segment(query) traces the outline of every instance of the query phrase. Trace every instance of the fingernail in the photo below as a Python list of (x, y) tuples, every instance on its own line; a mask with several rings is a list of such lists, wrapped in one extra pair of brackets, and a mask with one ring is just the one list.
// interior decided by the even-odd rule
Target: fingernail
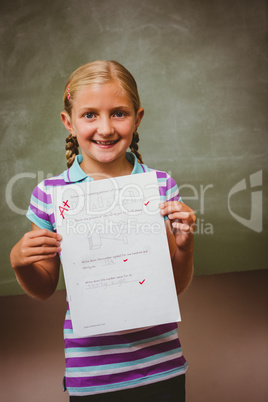
[(62, 239), (62, 236), (59, 234), (57, 234), (57, 239), (60, 240)]
[(163, 208), (165, 206), (163, 205), (165, 204), (161, 203), (159, 204), (159, 208)]

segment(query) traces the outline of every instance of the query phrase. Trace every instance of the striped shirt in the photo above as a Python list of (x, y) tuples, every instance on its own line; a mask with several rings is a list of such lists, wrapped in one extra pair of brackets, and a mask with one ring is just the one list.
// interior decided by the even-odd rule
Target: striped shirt
[[(64, 325), (65, 357), (66, 367), (64, 385), (70, 395), (82, 396), (121, 390), (149, 384), (171, 378), (186, 372), (188, 367), (187, 363), (183, 355), (177, 332), (177, 323), (173, 323), (144, 328), (88, 337), (77, 337), (73, 331), (69, 308), (67, 309)], [(36, 187), (33, 191), (27, 217), (40, 228), (45, 228), (56, 232), (55, 219), (53, 209), (51, 192), (54, 186), (61, 186), (81, 182), (92, 181), (80, 167), (82, 156), (78, 155), (70, 169), (66, 170), (60, 175), (45, 180)], [(175, 181), (166, 172), (156, 171), (161, 201), (181, 200)], [(134, 154), (127, 152), (126, 157), (134, 165), (132, 174), (153, 171), (145, 165), (138, 163)]]

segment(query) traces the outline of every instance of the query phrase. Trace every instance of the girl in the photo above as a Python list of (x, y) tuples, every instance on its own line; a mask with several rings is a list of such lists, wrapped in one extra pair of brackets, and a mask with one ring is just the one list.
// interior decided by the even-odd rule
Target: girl
[[(138, 149), (139, 136), (137, 131), (145, 111), (141, 107), (136, 83), (129, 71), (115, 61), (97, 61), (78, 68), (70, 77), (66, 85), (64, 96), (64, 110), (61, 114), (61, 119), (69, 134), (66, 140), (66, 153), (68, 170), (56, 177), (45, 180), (37, 186), (33, 192), (27, 216), (32, 221), (32, 230), (24, 235), (11, 251), (11, 263), (18, 281), (27, 294), (38, 299), (47, 299), (55, 290), (58, 282), (60, 262), (59, 256), (61, 236), (57, 235), (50, 191), (53, 186), (145, 172), (150, 170), (143, 162)], [(69, 392), (71, 402), (80, 401), (156, 401), (185, 401), (185, 375), (187, 364), (182, 354), (175, 323), (98, 336), (79, 338), (73, 333), (69, 310), (67, 310), (64, 327), (66, 366), (64, 386)], [(190, 283), (193, 271), (193, 232), (196, 219), (192, 210), (181, 202), (176, 184), (172, 178), (164, 172), (156, 171), (161, 199), (160, 210), (165, 219), (166, 228), (177, 291), (179, 295)], [(130, 146), (131, 152), (126, 152)]]

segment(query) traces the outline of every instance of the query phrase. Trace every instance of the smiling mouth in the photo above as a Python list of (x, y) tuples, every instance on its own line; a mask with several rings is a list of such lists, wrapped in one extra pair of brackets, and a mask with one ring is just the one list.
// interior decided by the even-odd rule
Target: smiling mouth
[(109, 141), (99, 141), (93, 140), (91, 141), (99, 145), (112, 145), (116, 144), (119, 140)]

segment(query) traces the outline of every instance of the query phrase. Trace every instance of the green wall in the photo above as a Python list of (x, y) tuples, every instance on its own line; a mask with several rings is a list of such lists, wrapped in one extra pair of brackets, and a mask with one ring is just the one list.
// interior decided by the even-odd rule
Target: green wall
[(63, 0), (14, 1), (1, 0), (1, 87), (0, 92), (1, 136), (1, 268), (0, 295), (20, 293), (9, 262), (10, 248), (31, 227), (24, 215), (29, 203), (30, 194), (36, 184), (49, 174), (56, 175), (65, 169), (65, 155), (64, 144), (66, 133), (60, 120), (61, 102), (64, 85), (70, 73), (81, 64), (98, 59), (115, 59), (125, 65), (133, 74), (137, 80), (145, 116), (140, 128), (140, 147), (144, 160), (149, 166), (170, 172), (180, 187), (182, 197), (196, 212), (198, 218), (195, 255), (195, 271), (196, 275), (268, 268), (264, 250), (267, 243), (267, 212), (264, 207), (267, 200), (267, 103), (268, 61), (267, 46), (267, 3), (263, 0), (213, 0), (209, 1), (185, 0)]

